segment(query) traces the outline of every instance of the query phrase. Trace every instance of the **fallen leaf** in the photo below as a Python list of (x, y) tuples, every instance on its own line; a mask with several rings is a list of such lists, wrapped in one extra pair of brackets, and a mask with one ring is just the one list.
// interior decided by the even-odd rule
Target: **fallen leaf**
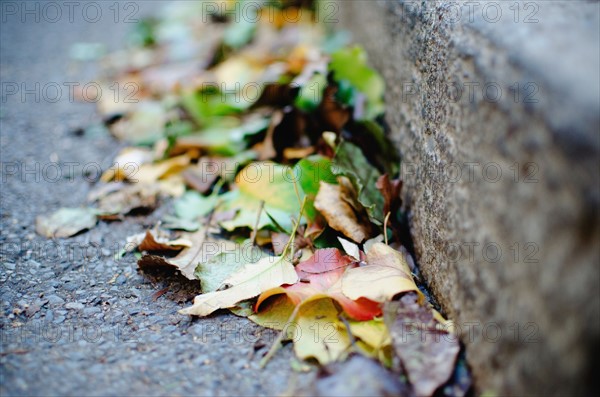
[[(383, 78), (373, 69), (367, 66), (367, 56), (365, 50), (358, 46), (353, 47), (340, 49), (331, 55), (331, 61), (329, 68), (334, 74), (334, 78), (339, 82), (346, 81), (354, 88), (364, 94), (368, 101), (365, 117), (369, 119), (373, 119), (384, 111), (383, 96), (385, 85)], [(349, 103), (349, 105), (354, 105), (354, 103)]]
[(394, 348), (418, 397), (427, 397), (433, 395), (436, 389), (447, 381), (453, 372), (457, 356), (460, 350), (459, 340), (457, 336), (448, 332), (435, 321), (433, 314), (429, 307), (422, 303), (423, 299), (416, 293), (406, 293), (399, 301), (389, 302), (385, 305), (386, 319), (392, 339)]
[(383, 198), (380, 193), (375, 187), (378, 179), (381, 174), (377, 169), (370, 164), (362, 152), (360, 148), (346, 141), (342, 141), (337, 147), (333, 161), (332, 171), (336, 175), (346, 176), (352, 183), (356, 191), (358, 200), (367, 210), (372, 220), (382, 223), (385, 215), (383, 213)]
[(402, 187), (402, 181), (398, 179), (390, 181), (388, 174), (384, 174), (379, 177), (376, 183), (376, 187), (381, 193), (384, 199), (383, 210), (384, 217), (387, 213), (391, 213), (394, 220), (396, 215), (402, 204), (402, 199), (401, 201), (400, 195)]
[(342, 277), (347, 268), (355, 265), (355, 261), (351, 258), (344, 255), (336, 248), (319, 249), (307, 260), (300, 263), (295, 267), (300, 282), (287, 286), (264, 291), (257, 300), (255, 311), (259, 311), (261, 305), (264, 301), (272, 296), (285, 293), (295, 305), (302, 305), (310, 301), (325, 298), (331, 298), (340, 304), (344, 311), (352, 318), (359, 320), (369, 320), (381, 314), (381, 309), (378, 303), (362, 298), (354, 300), (347, 297), (342, 291)]
[(379, 235), (366, 241), (365, 242), (363, 245), (363, 249), (365, 253), (368, 253), (373, 245), (376, 243), (379, 243), (384, 242), (384, 238), (383, 234), (381, 234)]
[(153, 183), (166, 176), (181, 172), (186, 166), (188, 166), (191, 160), (188, 155), (182, 155), (152, 164), (142, 164), (137, 172), (134, 173), (131, 180), (136, 183), (149, 184)]
[[(303, 194), (301, 190), (297, 191), (294, 185), (294, 178), (291, 168), (270, 162), (255, 162), (241, 170), (236, 179), (238, 189), (222, 195), (224, 203), (220, 211), (239, 210), (233, 220), (221, 222), (222, 227), (230, 231), (240, 227), (247, 227), (260, 229), (268, 225), (273, 225), (272, 218), (287, 231), (292, 228), (291, 216), (297, 216), (300, 211), (300, 204)], [(257, 224), (257, 218), (263, 201), (264, 207)]]
[(192, 234), (184, 234), (182, 237), (192, 242), (192, 247), (186, 248), (173, 258), (165, 258), (161, 256), (153, 255), (144, 255), (138, 261), (138, 266), (143, 270), (151, 268), (162, 267), (173, 268), (180, 271), (182, 275), (191, 280), (196, 280), (194, 273), (199, 263), (204, 262), (208, 260), (219, 252), (218, 248), (219, 243), (207, 237), (206, 229), (202, 229)]
[(360, 251), (359, 246), (347, 240), (340, 237), (338, 237), (338, 239), (343, 248), (347, 255), (351, 256), (352, 257), (357, 260), (360, 260), (361, 254), (360, 256)]
[(266, 257), (256, 263), (244, 265), (240, 270), (233, 274), (222, 283), (232, 287), (221, 291), (211, 292), (197, 296), (194, 300), (193, 306), (180, 310), (180, 313), (189, 315), (206, 316), (219, 309), (232, 307), (241, 301), (255, 297), (265, 291), (279, 286), (285, 284), (293, 284), (299, 279), (291, 262), (284, 257)]
[(194, 273), (195, 277), (201, 281), (202, 293), (214, 292), (224, 286), (225, 281), (233, 274), (249, 263), (255, 263), (264, 258), (267, 254), (257, 247), (253, 246), (249, 240), (240, 245), (224, 240), (217, 248), (220, 252), (206, 261), (200, 262), (197, 266)]
[(182, 172), (182, 174), (187, 185), (199, 192), (203, 194), (208, 192), (218, 178), (228, 173), (235, 173), (236, 168), (236, 164), (235, 160), (224, 158), (214, 158), (204, 157), (199, 160), (197, 164), (189, 167)]
[(409, 397), (413, 396), (410, 386), (404, 383), (394, 374), (382, 367), (376, 361), (360, 355), (352, 355), (348, 360), (342, 363), (334, 363), (321, 370), (315, 380), (310, 382), (304, 382), (294, 389), (290, 395), (302, 397), (357, 396), (382, 397), (396, 396)]
[(320, 364), (324, 365), (338, 360), (348, 353), (348, 349), (350, 346), (350, 339), (345, 329), (340, 327), (340, 321), (338, 318), (338, 310), (331, 299), (318, 299), (318, 300), (307, 302), (300, 307), (296, 321), (283, 330), (288, 332), (288, 336), (294, 343), (294, 350), (297, 356), (302, 359), (315, 358)]
[(341, 281), (343, 294), (351, 299), (366, 298), (376, 302), (383, 302), (391, 300), (397, 294), (409, 291), (418, 291), (418, 288), (414, 282), (408, 265), (403, 255), (399, 252), (382, 243), (375, 243), (366, 255), (366, 264), (368, 265), (349, 269), (344, 275)]
[(84, 230), (92, 228), (96, 225), (97, 221), (96, 215), (94, 210), (89, 208), (62, 208), (49, 215), (41, 215), (36, 218), (36, 232), (41, 235), (51, 238), (62, 238), (72, 236)]
[(151, 101), (142, 101), (136, 104), (135, 109), (110, 127), (111, 132), (118, 138), (136, 144), (151, 144), (163, 137), (164, 127), (167, 120), (166, 112), (160, 103)]
[(345, 192), (343, 186), (330, 184), (325, 182), (321, 182), (319, 191), (316, 197), (314, 204), (315, 208), (325, 217), (330, 227), (342, 233), (354, 241), (360, 243), (368, 237), (370, 232), (370, 228), (360, 221), (358, 216), (350, 204), (343, 199)]
[(217, 203), (217, 196), (203, 196), (197, 192), (193, 191), (188, 191), (174, 202), (174, 209), (176, 217), (185, 220), (197, 220), (198, 218), (206, 215), (212, 211)]
[(100, 179), (103, 182), (119, 181), (128, 180), (133, 180), (141, 165), (143, 164), (150, 163), (153, 159), (153, 153), (148, 148), (132, 147), (127, 147), (122, 150), (115, 158), (113, 162), (113, 166), (103, 173)]
[(188, 248), (192, 246), (192, 242), (190, 240), (182, 238), (181, 239), (171, 240), (168, 237), (168, 233), (158, 230), (157, 231), (149, 230), (144, 233), (134, 235), (127, 238), (127, 246), (132, 249), (136, 247), (141, 251), (179, 251), (186, 247)]
[(172, 216), (168, 216), (163, 217), (162, 222), (162, 227), (166, 229), (177, 230), (181, 230), (189, 232), (194, 232), (200, 229), (201, 226), (199, 222), (192, 220), (183, 219)]
[(141, 184), (133, 184), (131, 185), (125, 185), (119, 190), (110, 193), (98, 199), (98, 212), (102, 215), (112, 215), (119, 214), (124, 215), (129, 213), (134, 210), (141, 209), (153, 210), (158, 204), (157, 196), (159, 192), (158, 186), (154, 184), (149, 185)]

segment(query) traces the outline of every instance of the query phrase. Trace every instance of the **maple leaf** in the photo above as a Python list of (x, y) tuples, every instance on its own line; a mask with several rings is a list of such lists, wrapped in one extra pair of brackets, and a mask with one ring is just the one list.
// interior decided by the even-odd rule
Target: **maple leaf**
[(365, 298), (349, 299), (342, 291), (342, 277), (347, 268), (355, 266), (356, 262), (353, 258), (342, 254), (336, 247), (317, 250), (311, 258), (297, 265), (295, 270), (301, 282), (295, 284), (276, 288), (266, 291), (259, 296), (256, 306), (257, 311), (265, 300), (274, 295), (285, 294), (296, 305), (301, 305), (307, 302), (324, 298), (332, 298), (343, 308), (345, 313), (357, 320), (369, 320), (381, 314), (381, 309), (378, 303)]

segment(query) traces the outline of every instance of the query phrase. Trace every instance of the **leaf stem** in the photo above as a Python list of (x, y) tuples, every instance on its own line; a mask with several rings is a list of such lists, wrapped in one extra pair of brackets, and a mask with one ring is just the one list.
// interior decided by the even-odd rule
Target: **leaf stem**
[(275, 354), (279, 349), (281, 347), (281, 343), (283, 339), (284, 333), (289, 325), (295, 320), (298, 314), (301, 304), (297, 305), (284, 326), (275, 340), (267, 353), (263, 358), (260, 363), (260, 369), (264, 368), (268, 362)]
[(259, 209), (257, 215), (256, 221), (251, 235), (251, 246), (255, 246), (257, 234), (258, 234), (258, 223), (259, 225), (261, 215), (264, 208), (265, 202), (264, 200), (261, 200)]
[(385, 217), (384, 222), (384, 236), (385, 244), (388, 245), (387, 226), (388, 221), (391, 214), (391, 212), (388, 212)]

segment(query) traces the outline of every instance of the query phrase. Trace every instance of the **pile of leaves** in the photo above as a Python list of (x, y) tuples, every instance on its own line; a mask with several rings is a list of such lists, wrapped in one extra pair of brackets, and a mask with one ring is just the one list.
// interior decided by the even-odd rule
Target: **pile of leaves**
[(117, 94), (101, 98), (97, 106), (114, 136), (133, 145), (121, 151), (90, 195), (91, 208), (64, 209), (38, 219), (37, 231), (49, 237), (67, 237), (95, 225), (98, 220), (118, 220), (129, 214), (152, 210), (167, 198), (173, 198), (173, 211), (151, 230), (129, 237), (123, 254), (138, 250), (140, 269), (174, 268), (187, 278), (200, 281), (201, 293), (180, 313), (203, 317), (223, 308), (280, 332), (280, 337), (262, 359), (265, 365), (283, 341), (292, 341), (297, 357), (324, 365), (360, 353), (403, 371), (418, 396), (429, 396), (452, 376), (460, 347), (449, 322), (433, 309), (413, 279), (414, 264), (407, 250), (400, 196), (399, 161), (382, 125), (384, 81), (368, 64), (364, 49), (347, 45), (347, 36), (318, 21), (318, 2), (264, 2), (262, 9), (244, 7), (244, 2), (229, 1), (226, 7), (213, 7), (208, 19), (202, 2), (176, 2), (157, 19), (145, 20), (137, 26), (130, 48), (103, 58), (105, 93), (117, 82)]

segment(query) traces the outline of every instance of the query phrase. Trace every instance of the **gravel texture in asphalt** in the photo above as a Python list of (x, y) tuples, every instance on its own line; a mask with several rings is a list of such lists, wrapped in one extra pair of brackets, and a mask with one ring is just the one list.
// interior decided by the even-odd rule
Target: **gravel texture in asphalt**
[[(304, 378), (290, 369), (293, 353), (289, 345), (280, 351), (263, 371), (259, 367), (260, 358), (275, 337), (274, 332), (232, 315), (221, 313), (196, 321), (177, 313), (198, 291), (198, 285), (177, 276), (153, 277), (138, 273), (133, 255), (115, 261), (114, 254), (122, 248), (126, 237), (152, 226), (168, 208), (168, 204), (149, 216), (129, 217), (125, 222), (101, 223), (94, 229), (69, 239), (48, 240), (35, 234), (35, 217), (61, 208), (85, 205), (86, 197), (98, 175), (98, 164), (105, 170), (121, 145), (105, 133), (89, 128), (81, 135), (81, 129), (98, 123), (94, 103), (73, 102), (68, 87), (77, 81), (82, 85), (93, 80), (97, 72), (93, 62), (75, 62), (67, 56), (73, 44), (80, 42), (99, 42), (111, 49), (122, 48), (126, 32), (131, 26), (126, 17), (135, 10), (135, 18), (157, 7), (156, 2), (136, 2), (133, 9), (120, 2), (120, 14), (116, 15), (113, 2), (99, 2), (100, 18), (84, 3), (73, 8), (59, 2), (60, 16), (42, 2), (13, 3), (7, 1), (3, 6), (0, 46), (0, 75), (3, 87), (0, 117), (2, 176), (0, 197), (1, 201), (0, 328), (1, 334), (0, 365), (0, 395), (273, 395), (283, 393), (292, 384)], [(16, 10), (6, 7), (6, 3), (15, 4)]]

